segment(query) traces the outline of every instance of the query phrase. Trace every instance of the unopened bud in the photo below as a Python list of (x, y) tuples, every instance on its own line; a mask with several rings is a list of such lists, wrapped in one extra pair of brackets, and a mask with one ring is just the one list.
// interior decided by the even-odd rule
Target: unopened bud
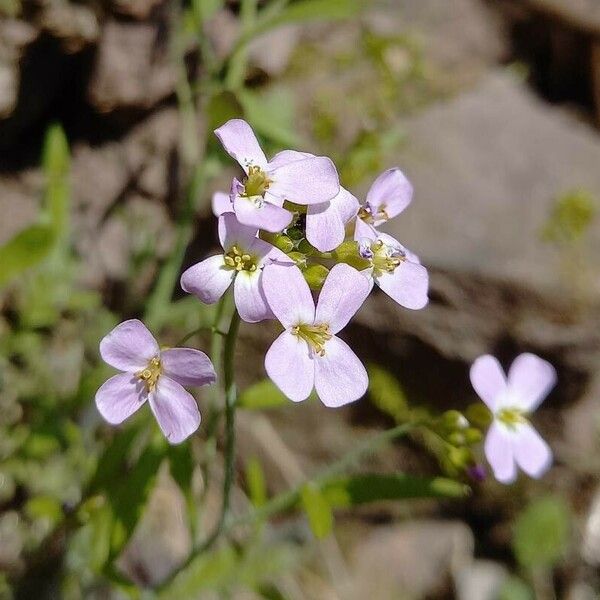
[(329, 272), (329, 270), (324, 266), (319, 264), (315, 264), (308, 267), (303, 271), (303, 275), (309, 286), (313, 291), (319, 291), (322, 287), (325, 280)]

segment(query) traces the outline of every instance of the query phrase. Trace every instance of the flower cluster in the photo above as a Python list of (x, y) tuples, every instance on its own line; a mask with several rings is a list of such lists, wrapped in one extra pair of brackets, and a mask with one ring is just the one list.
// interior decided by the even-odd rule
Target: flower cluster
[[(306, 400), (313, 388), (326, 406), (340, 406), (358, 399), (366, 391), (368, 380), (365, 369), (351, 349), (337, 335), (361, 306), (375, 283), (400, 305), (413, 309), (423, 308), (427, 304), (428, 274), (417, 257), (389, 235), (378, 231), (377, 227), (400, 213), (412, 200), (412, 186), (398, 169), (387, 170), (375, 181), (363, 205), (348, 191), (341, 187), (335, 166), (329, 158), (288, 150), (267, 159), (249, 125), (243, 120), (235, 119), (226, 123), (215, 132), (227, 152), (240, 164), (245, 174), (242, 180), (234, 179), (229, 194), (218, 192), (213, 198), (213, 209), (219, 220), (219, 238), (223, 251), (191, 267), (182, 274), (181, 287), (205, 303), (215, 303), (233, 282), (235, 304), (242, 320), (252, 323), (277, 318), (285, 330), (267, 352), (265, 363), (267, 373), (284, 394), (293, 401)], [(315, 307), (310, 288), (320, 293)]]
[[(412, 186), (399, 169), (388, 169), (375, 180), (362, 204), (340, 185), (336, 168), (330, 159), (292, 150), (282, 151), (268, 161), (248, 123), (234, 118), (215, 131), (225, 150), (238, 161), (245, 175), (232, 181), (230, 193), (217, 192), (212, 201), (222, 251), (188, 268), (181, 277), (181, 287), (208, 305), (217, 302), (232, 284), (238, 317), (250, 324), (270, 319), (279, 321), (283, 329), (265, 355), (265, 371), (278, 388), (294, 403), (307, 399), (314, 390), (325, 406), (338, 407), (359, 399), (368, 389), (368, 375), (361, 361), (338, 335), (365, 301), (375, 284), (402, 307), (421, 310), (428, 302), (428, 273), (416, 255), (378, 227), (402, 212), (412, 202)], [(100, 355), (108, 364), (124, 372), (103, 383), (95, 398), (100, 414), (109, 422), (118, 425), (147, 400), (164, 434), (171, 443), (180, 443), (197, 429), (201, 418), (195, 399), (182, 387), (212, 384), (217, 379), (210, 359), (202, 351), (186, 348), (160, 349), (153, 335), (136, 319), (119, 324), (100, 344)], [(493, 416), (483, 448), (497, 480), (508, 484), (516, 479), (518, 465), (529, 476), (540, 477), (552, 463), (552, 452), (529, 422), (528, 416), (543, 400), (557, 380), (553, 366), (533, 354), (522, 354), (515, 360), (506, 378), (497, 360), (489, 355), (478, 358), (471, 368), (471, 383)], [(481, 466), (473, 464), (469, 447), (480, 440), (482, 434), (457, 411), (448, 411), (439, 422), (438, 434), (456, 450), (453, 462), (471, 470), (474, 478), (483, 477)]]

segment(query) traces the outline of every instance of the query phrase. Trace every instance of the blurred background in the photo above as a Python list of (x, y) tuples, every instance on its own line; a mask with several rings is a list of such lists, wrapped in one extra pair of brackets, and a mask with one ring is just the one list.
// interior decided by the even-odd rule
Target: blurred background
[[(483, 352), (496, 354), (506, 367), (520, 351), (536, 352), (556, 365), (560, 381), (533, 420), (555, 451), (556, 465), (539, 483), (522, 479), (512, 487), (466, 480), (462, 449), (422, 434), (386, 447), (364, 466), (373, 471), (441, 475), (471, 484), (468, 498), (392, 499), (336, 510), (334, 526), (325, 511), (291, 512), (215, 548), (160, 598), (309, 599), (546, 599), (591, 600), (600, 597), (600, 117), (600, 1), (589, 0), (243, 0), (0, 0), (0, 598), (139, 598), (142, 588), (159, 585), (188, 555), (193, 542), (216, 520), (222, 475), (221, 437), (204, 424), (191, 442), (169, 449), (156, 443), (156, 427), (146, 411), (118, 430), (103, 425), (92, 401), (97, 387), (112, 373), (97, 356), (100, 337), (125, 318), (142, 317), (166, 345), (215, 318), (214, 310), (179, 292), (178, 274), (216, 247), (216, 223), (209, 206), (213, 190), (227, 190), (236, 167), (219, 149), (211, 130), (234, 115), (248, 119), (270, 153), (290, 147), (332, 156), (344, 185), (362, 199), (379, 171), (398, 165), (415, 184), (414, 202), (387, 229), (420, 256), (431, 272), (430, 306), (415, 313), (400, 308), (383, 294), (374, 293), (345, 334), (371, 372), (371, 388), (366, 398), (343, 410), (326, 410), (319, 402), (283, 403), (266, 380), (261, 361), (277, 327), (243, 325), (237, 363), (242, 394), (233, 508), (240, 511), (304, 480), (372, 434), (404, 419), (408, 411), (464, 410), (477, 399), (468, 382), (468, 365)], [(192, 343), (218, 355), (220, 342), (198, 334)], [(198, 393), (200, 410), (219, 390)]]

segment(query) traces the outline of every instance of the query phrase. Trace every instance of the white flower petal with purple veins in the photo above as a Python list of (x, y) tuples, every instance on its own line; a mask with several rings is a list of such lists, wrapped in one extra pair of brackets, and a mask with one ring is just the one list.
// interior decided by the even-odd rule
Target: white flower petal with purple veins
[(216, 381), (216, 374), (212, 363), (210, 359), (205, 353), (195, 349), (187, 348), (169, 348), (161, 352), (161, 362), (164, 374), (183, 386), (192, 386), (199, 387), (211, 384)]
[(219, 300), (234, 280), (236, 271), (230, 268), (225, 265), (223, 255), (215, 255), (204, 260), (189, 268), (182, 274), (180, 284), (183, 290), (187, 292), (196, 295), (204, 304), (213, 304)]
[(405, 260), (390, 273), (384, 272), (376, 277), (376, 282), (379, 287), (394, 300), (403, 307), (414, 310), (418, 310), (424, 308), (428, 303), (428, 273), (426, 268), (419, 264)]
[(339, 192), (330, 202), (337, 210), (344, 224), (348, 223), (352, 219), (356, 216), (359, 209), (359, 203), (357, 198), (347, 190), (341, 187)]
[(325, 352), (322, 356), (318, 355), (314, 356), (315, 370), (315, 387), (318, 395), (324, 405), (333, 408), (342, 406), (358, 399), (364, 395), (368, 387), (368, 377), (365, 367), (346, 343), (334, 335), (325, 345)]
[(331, 160), (325, 157), (311, 157), (286, 163), (269, 172), (269, 176), (272, 181), (268, 189), (269, 193), (297, 204), (305, 205), (322, 203), (330, 200), (336, 196), (340, 189), (338, 174)]
[(315, 368), (307, 343), (286, 330), (273, 342), (265, 357), (265, 369), (269, 377), (288, 398), (295, 402), (305, 400), (309, 396), (314, 384)]
[(100, 353), (104, 361), (110, 365), (122, 371), (135, 372), (143, 369), (152, 358), (158, 355), (159, 347), (154, 337), (142, 322), (137, 319), (130, 319), (118, 325), (108, 334), (102, 340), (100, 344)]
[(218, 191), (213, 194), (211, 204), (213, 213), (216, 217), (220, 217), (222, 214), (233, 211), (233, 205), (229, 194), (222, 192)]
[(486, 457), (494, 473), (495, 478), (502, 483), (511, 483), (515, 481), (517, 474), (517, 470), (513, 452), (513, 443), (512, 436), (500, 425), (494, 422), (490, 427), (486, 436), (484, 448)]
[(193, 396), (178, 383), (164, 374), (157, 383), (156, 390), (149, 395), (149, 403), (157, 421), (164, 435), (171, 444), (177, 444), (183, 441), (198, 429), (201, 419), (197, 404)]
[(109, 378), (98, 390), (95, 397), (96, 406), (101, 415), (108, 423), (116, 425), (121, 423), (135, 412), (143, 405), (147, 398), (147, 391), (144, 383), (132, 373), (122, 373)]
[(380, 233), (371, 225), (359, 218), (357, 218), (355, 224), (355, 230), (354, 237), (355, 241), (361, 242), (363, 240), (367, 240), (372, 241), (376, 240)]
[(263, 271), (262, 285), (268, 304), (276, 317), (286, 328), (295, 326), (300, 323), (313, 323), (315, 314), (314, 304), (310, 290), (299, 268), (294, 265), (271, 264), (266, 266)]
[(413, 191), (413, 187), (401, 171), (397, 168), (392, 168), (382, 173), (375, 181), (372, 185), (367, 195), (366, 206), (372, 216), (374, 226), (379, 225), (399, 214), (409, 205), (412, 199)]
[(234, 297), (236, 307), (240, 316), (245, 322), (254, 323), (268, 319), (275, 318), (267, 302), (262, 286), (262, 271), (258, 270), (254, 273), (242, 272), (236, 276), (234, 284)]
[(536, 409), (555, 385), (557, 380), (556, 371), (550, 363), (531, 353), (523, 353), (515, 359), (509, 370), (508, 377), (508, 383), (513, 391), (519, 407), (526, 411), (532, 411)]
[(360, 272), (346, 264), (341, 263), (334, 266), (330, 271), (321, 290), (316, 308), (315, 323), (328, 323), (331, 333), (335, 334), (345, 327), (367, 298), (370, 288), (368, 281)]
[(215, 133), (225, 149), (242, 167), (247, 173), (250, 166), (257, 166), (264, 170), (267, 165), (267, 160), (252, 129), (244, 120), (238, 119), (232, 119), (227, 122), (216, 130)]
[(484, 355), (477, 358), (472, 365), (470, 369), (470, 377), (471, 383), (476, 392), (492, 412), (497, 409), (497, 400), (506, 393), (507, 383), (504, 372), (498, 360), (494, 357), (490, 355)]
[(315, 155), (309, 153), (292, 150), (283, 150), (276, 154), (273, 158), (268, 164), (268, 170), (272, 171), (283, 165), (299, 160), (307, 158), (314, 157)]
[(282, 231), (291, 223), (293, 216), (291, 212), (267, 201), (261, 197), (255, 197), (249, 198), (241, 196), (237, 196), (234, 200), (233, 205), (236, 217), (240, 223), (252, 227), (274, 233)]
[(248, 245), (258, 234), (258, 228), (256, 227), (245, 225), (239, 222), (235, 214), (231, 213), (227, 213), (218, 218), (218, 230), (219, 240), (222, 246), (225, 250), (229, 250), (232, 246), (237, 245), (244, 247)]
[(528, 424), (524, 424), (519, 428), (519, 432), (514, 441), (514, 453), (515, 459), (520, 468), (529, 476), (535, 478), (539, 478), (550, 468), (553, 458), (552, 452), (548, 445), (534, 428)]

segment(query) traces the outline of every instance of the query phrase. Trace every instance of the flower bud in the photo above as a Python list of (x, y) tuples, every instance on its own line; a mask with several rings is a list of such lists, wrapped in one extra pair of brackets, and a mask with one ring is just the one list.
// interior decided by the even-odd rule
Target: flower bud
[(334, 258), (339, 262), (348, 264), (358, 270), (362, 270), (368, 268), (370, 265), (369, 261), (360, 256), (358, 243), (354, 241), (346, 241), (341, 244), (333, 253)]
[(319, 291), (322, 287), (325, 280), (329, 272), (329, 270), (324, 266), (319, 264), (315, 264), (308, 267), (303, 271), (303, 275), (309, 286), (313, 291)]
[(449, 449), (448, 458), (451, 464), (457, 469), (462, 471), (466, 469), (473, 461), (471, 452), (468, 448), (464, 447), (453, 447)]
[(471, 424), (480, 429), (486, 429), (491, 424), (492, 416), (488, 408), (482, 404), (477, 403), (469, 406), (465, 412), (468, 419)]
[(306, 239), (302, 239), (299, 243), (297, 247), (298, 251), (301, 252), (306, 255), (310, 255), (314, 253), (315, 249)]
[(456, 410), (449, 410), (442, 414), (441, 421), (442, 425), (446, 428), (451, 431), (455, 431), (462, 430), (467, 428), (469, 424), (467, 420), (462, 413)]

